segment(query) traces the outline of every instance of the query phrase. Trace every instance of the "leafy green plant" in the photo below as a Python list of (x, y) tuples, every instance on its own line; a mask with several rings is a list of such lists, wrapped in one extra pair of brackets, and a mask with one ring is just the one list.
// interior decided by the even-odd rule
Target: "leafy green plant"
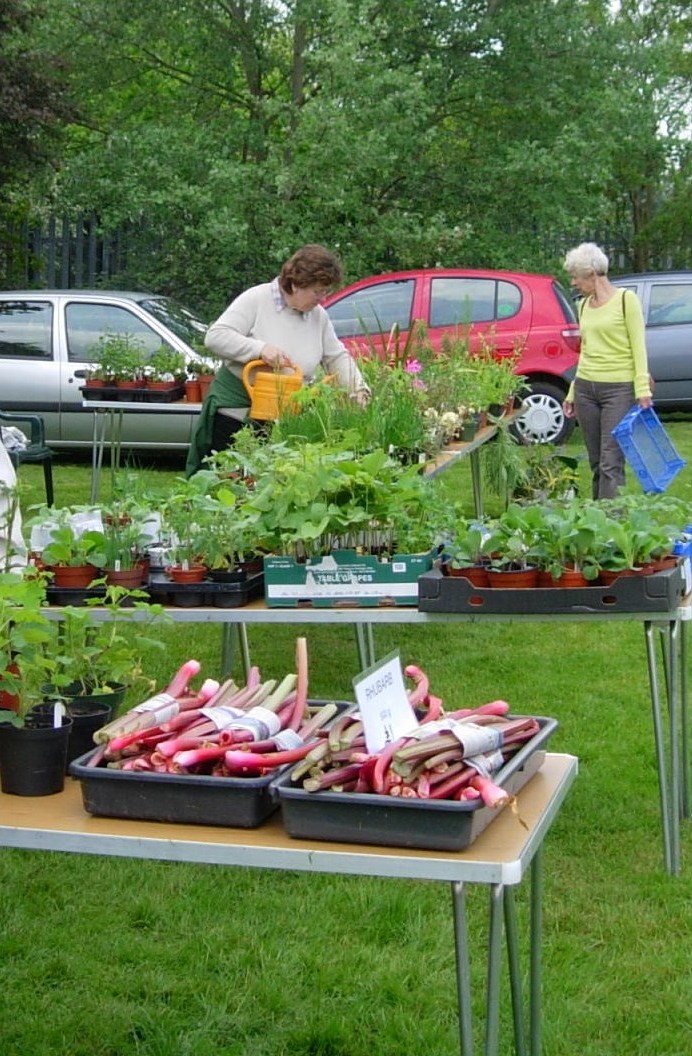
[[(110, 585), (105, 588), (105, 595), (86, 599), (84, 605), (62, 607), (60, 621), (54, 621), (53, 661), (48, 681), (58, 690), (69, 687), (72, 695), (76, 687), (79, 693), (108, 692), (116, 685), (132, 686), (140, 682), (149, 686), (151, 682), (143, 668), (142, 653), (150, 649), (163, 649), (160, 630), (170, 619), (163, 607), (148, 601), (146, 592)], [(95, 620), (93, 610), (99, 608), (99, 617)]]
[(145, 361), (145, 350), (141, 340), (128, 333), (107, 333), (99, 338), (97, 342), (87, 350), (87, 356), (94, 362), (102, 377), (106, 380), (116, 382), (122, 380), (136, 380), (142, 377)]
[(603, 540), (599, 561), (602, 568), (618, 571), (639, 568), (670, 553), (676, 533), (676, 527), (656, 522), (647, 507), (628, 503), (623, 504), (614, 499), (602, 504), (608, 514), (606, 530)]
[(555, 580), (569, 569), (581, 572), (587, 581), (593, 581), (598, 577), (604, 534), (607, 529), (607, 520), (603, 510), (591, 505), (573, 502), (565, 505), (555, 504), (537, 505), (531, 508), (541, 515), (541, 522), (536, 525), (537, 541), (533, 551), (537, 556), (539, 567), (549, 572)]
[(40, 528), (47, 537), (41, 556), (44, 564), (50, 566), (54, 565), (79, 566), (89, 563), (101, 568), (105, 561), (104, 546), (105, 540), (103, 530), (95, 527), (86, 527), (83, 531), (78, 522), (78, 516), (74, 510), (70, 508), (55, 510), (43, 506), (32, 522), (33, 526)]
[(184, 354), (163, 343), (158, 350), (149, 358), (145, 368), (147, 377), (153, 380), (170, 382), (186, 376), (186, 363)]
[(0, 572), (0, 693), (14, 699), (15, 712), (0, 711), (3, 720), (21, 725), (28, 711), (43, 700), (42, 686), (54, 673), (57, 662), (51, 647), (55, 629), (46, 614), (46, 577), (30, 564), (20, 571)]
[(526, 487), (528, 478), (526, 459), (526, 446), (515, 438), (506, 421), (500, 418), (497, 422), (497, 433), (491, 442), (485, 445), (482, 451), (483, 476), (487, 487), (501, 500), (503, 507), (507, 508), (513, 496)]

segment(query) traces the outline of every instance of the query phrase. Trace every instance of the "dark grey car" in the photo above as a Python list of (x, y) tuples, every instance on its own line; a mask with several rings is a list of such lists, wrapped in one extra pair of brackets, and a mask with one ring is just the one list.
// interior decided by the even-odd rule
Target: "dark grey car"
[(692, 272), (647, 273), (614, 277), (610, 280), (617, 286), (635, 291), (642, 305), (646, 327), (646, 339), (650, 371), (655, 381), (654, 401), (658, 410), (692, 410)]

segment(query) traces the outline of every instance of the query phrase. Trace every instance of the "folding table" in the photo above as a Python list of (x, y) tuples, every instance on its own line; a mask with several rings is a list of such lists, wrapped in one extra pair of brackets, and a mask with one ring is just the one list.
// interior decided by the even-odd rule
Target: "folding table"
[[(541, 769), (517, 795), (517, 815), (506, 807), (467, 850), (458, 852), (414, 850), (291, 839), (282, 828), (278, 814), (256, 829), (234, 829), (92, 817), (84, 811), (78, 782), (68, 777), (65, 791), (51, 797), (27, 798), (0, 794), (0, 846), (40, 851), (62, 851), (120, 857), (336, 874), (449, 882), (451, 889), (454, 929), (461, 1056), (472, 1056), (476, 1051), (472, 1012), (469, 939), (467, 930), (466, 885), (485, 884), (489, 895), (484, 1056), (497, 1056), (499, 1049), (502, 935), (507, 948), (515, 1053), (519, 1056), (541, 1056), (542, 849), (544, 840), (577, 774), (578, 760), (570, 755), (548, 753)], [(513, 892), (527, 872), (531, 873), (528, 1002), (524, 999), (521, 970), (522, 954)]]

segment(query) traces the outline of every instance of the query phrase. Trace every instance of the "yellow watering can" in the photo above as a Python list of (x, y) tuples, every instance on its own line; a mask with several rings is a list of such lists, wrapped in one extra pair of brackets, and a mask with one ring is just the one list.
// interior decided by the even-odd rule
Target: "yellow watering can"
[(242, 380), (251, 400), (249, 415), (252, 419), (265, 421), (277, 419), (293, 394), (302, 387), (303, 375), (299, 368), (295, 367), (292, 374), (283, 374), (260, 359), (248, 361), (243, 370)]

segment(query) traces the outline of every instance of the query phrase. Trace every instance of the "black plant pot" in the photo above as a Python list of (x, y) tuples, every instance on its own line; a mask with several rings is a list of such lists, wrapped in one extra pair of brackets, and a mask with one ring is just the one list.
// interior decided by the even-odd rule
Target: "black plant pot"
[(22, 796), (44, 796), (61, 792), (64, 787), (68, 744), (72, 723), (71, 717), (63, 716), (61, 726), (52, 727), (52, 713), (49, 719), (44, 720), (43, 716), (27, 716), (26, 723), (22, 728), (6, 723), (0, 724), (0, 785), (2, 792)]
[(66, 764), (66, 770), (69, 770), (69, 763), (94, 748), (93, 734), (111, 720), (124, 700), (127, 686), (114, 683), (112, 692), (94, 692), (90, 694), (79, 694), (74, 692), (77, 687), (77, 683), (58, 694), (50, 687), (46, 687), (46, 703), (37, 706), (31, 712), (43, 716), (52, 714), (53, 706), (52, 702), (56, 696), (64, 702), (69, 716), (72, 720), (72, 727), (69, 739)]

